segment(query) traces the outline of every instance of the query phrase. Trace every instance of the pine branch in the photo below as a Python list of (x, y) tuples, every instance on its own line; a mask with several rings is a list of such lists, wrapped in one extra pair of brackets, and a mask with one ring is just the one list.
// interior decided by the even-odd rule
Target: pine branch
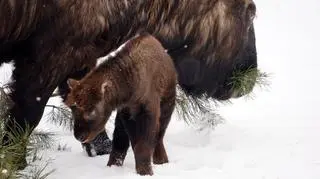
[(55, 172), (55, 169), (49, 170), (47, 173), (46, 169), (48, 168), (50, 162), (48, 160), (42, 167), (38, 166), (39, 165), (33, 166), (27, 171), (21, 171), (16, 174), (16, 175), (18, 178), (27, 179), (44, 179), (48, 177), (48, 176), (54, 172)]
[(3, 119), (7, 117), (9, 109), (13, 106), (13, 102), (10, 98), (5, 91), (5, 88), (1, 87), (0, 88), (0, 105), (1, 103), (0, 108), (0, 119)]
[(71, 130), (73, 129), (73, 125), (72, 114), (70, 109), (63, 105), (59, 106), (53, 105), (46, 105), (46, 107), (51, 108), (52, 108), (50, 112), (47, 115), (48, 120), (54, 124), (56, 125), (65, 127), (67, 130)]
[[(205, 95), (200, 98), (196, 98), (192, 96), (187, 94), (178, 85), (177, 89), (176, 110), (179, 116), (179, 118), (184, 120), (187, 124), (200, 125), (200, 130), (204, 130), (203, 129), (202, 125), (212, 128), (218, 124), (224, 122), (223, 118), (214, 110), (218, 107), (218, 102), (218, 101), (206, 97)], [(270, 84), (269, 80), (270, 74), (262, 72), (256, 68), (252, 68), (246, 71), (237, 71), (233, 73), (232, 81), (231, 83), (233, 91), (237, 93), (242, 95), (246, 94), (246, 97), (252, 97), (253, 93), (252, 91), (254, 86), (257, 86), (261, 88), (267, 88)], [(224, 104), (231, 103), (231, 100), (226, 100), (220, 103)]]
[[(38, 155), (38, 151), (52, 147), (53, 141), (52, 136), (55, 134), (41, 131), (35, 131), (31, 133), (31, 128), (26, 124), (26, 128), (22, 128), (12, 119), (8, 115), (8, 111), (13, 104), (8, 95), (6, 94), (5, 89), (0, 87), (0, 142), (2, 143), (4, 137), (8, 138), (8, 142), (6, 145), (0, 144), (0, 178), (12, 179), (17, 178), (21, 178), (22, 175), (18, 169), (26, 164), (23, 162), (25, 158), (29, 158), (31, 164), (40, 159)], [(41, 178), (45, 177), (49, 174), (43, 174), (43, 168), (38, 170), (42, 172), (34, 172), (36, 177)], [(5, 130), (5, 124), (9, 121), (12, 125), (7, 125), (7, 130)], [(34, 170), (38, 168), (38, 166), (34, 166)]]
[[(31, 169), (31, 172), (27, 172), (19, 171), (18, 169), (25, 164), (30, 166), (33, 163), (41, 159), (38, 155), (40, 150), (52, 148), (54, 141), (52, 137), (54, 134), (49, 132), (37, 131), (32, 131), (30, 127), (26, 124), (26, 128), (21, 128), (14, 120), (9, 117), (9, 109), (14, 105), (10, 98), (7, 94), (8, 86), (3, 86), (5, 87), (0, 87), (0, 151), (0, 178), (10, 179), (21, 178), (44, 179), (54, 171), (45, 172), (45, 168), (49, 165), (47, 164), (43, 167), (36, 165)], [(8, 138), (8, 143), (5, 145), (1, 144), (5, 136)], [(29, 164), (21, 163), (26, 158), (31, 160)], [(5, 130), (5, 125), (8, 121), (13, 125), (7, 126), (7, 130)]]
[(206, 126), (212, 128), (214, 128), (217, 124), (221, 123), (217, 121), (223, 120), (222, 119), (219, 114), (216, 113), (214, 109), (217, 105), (216, 101), (213, 100), (204, 96), (201, 98), (196, 98), (192, 96), (187, 94), (182, 90), (180, 86), (177, 86), (176, 111), (180, 119), (184, 120), (187, 124), (198, 125), (199, 123), (203, 124), (204, 123), (211, 124)]
[[(53, 144), (53, 138), (52, 140), (53, 133), (34, 131), (32, 134), (31, 132), (31, 128), (26, 125), (26, 129), (23, 129), (15, 124), (15, 129), (11, 128), (10, 132), (6, 131), (1, 131), (2, 135), (0, 139), (2, 142), (4, 135), (8, 136), (10, 142), (6, 145), (0, 145), (0, 171), (5, 171), (0, 173), (0, 178), (10, 178), (8, 179), (25, 176), (25, 178), (42, 178), (46, 176), (52, 172), (43, 174), (45, 168), (38, 168), (41, 166), (34, 165), (32, 175), (31, 177), (30, 172), (18, 171), (19, 165), (21, 161), (26, 157), (31, 160), (28, 165), (31, 166), (35, 162), (41, 159), (39, 156), (39, 151), (45, 149), (52, 148)], [(31, 133), (30, 137), (28, 135)]]
[(32, 146), (33, 149), (41, 150), (45, 149), (49, 149), (53, 146), (54, 142), (53, 136), (54, 138), (55, 134), (51, 132), (39, 131), (35, 131), (30, 135), (29, 142), (29, 146)]
[(256, 68), (251, 68), (245, 71), (237, 71), (233, 73), (232, 82), (230, 83), (232, 86), (232, 90), (237, 92), (237, 93), (242, 95), (245, 94), (250, 97), (253, 88), (256, 86), (262, 89), (266, 88), (271, 85), (269, 80), (270, 74), (263, 72)]

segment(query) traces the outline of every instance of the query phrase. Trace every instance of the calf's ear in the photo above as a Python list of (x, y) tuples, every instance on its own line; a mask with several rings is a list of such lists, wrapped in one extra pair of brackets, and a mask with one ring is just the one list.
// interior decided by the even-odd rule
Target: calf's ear
[(70, 89), (74, 89), (76, 86), (80, 84), (80, 82), (74, 79), (71, 79), (71, 78), (67, 80), (68, 85)]

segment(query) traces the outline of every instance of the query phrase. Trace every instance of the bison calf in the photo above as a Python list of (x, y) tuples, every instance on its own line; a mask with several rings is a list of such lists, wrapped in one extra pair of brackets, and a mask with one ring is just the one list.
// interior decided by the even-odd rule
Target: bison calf
[(120, 47), (114, 52), (105, 57), (99, 58), (95, 68), (85, 76), (82, 80), (78, 81), (72, 79), (68, 80), (71, 91), (66, 100), (67, 105), (71, 107), (75, 118), (74, 134), (77, 139), (83, 143), (92, 141), (99, 133), (103, 131), (106, 123), (112, 111), (117, 109), (118, 111), (116, 118), (112, 150), (109, 159), (108, 166), (115, 165), (120, 166), (122, 165), (128, 149), (130, 139), (132, 148), (134, 152), (137, 173), (143, 175), (152, 175), (151, 159), (152, 155), (154, 164), (160, 164), (168, 162), (168, 158), (163, 143), (163, 138), (175, 106), (176, 89), (177, 79), (174, 65), (172, 59), (165, 51), (160, 42), (150, 35), (145, 33), (132, 38)]

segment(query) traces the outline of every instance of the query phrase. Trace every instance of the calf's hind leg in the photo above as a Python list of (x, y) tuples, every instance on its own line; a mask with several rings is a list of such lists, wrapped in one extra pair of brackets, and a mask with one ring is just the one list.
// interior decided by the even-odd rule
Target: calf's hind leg
[(143, 175), (153, 175), (151, 164), (151, 160), (154, 149), (156, 142), (156, 135), (158, 132), (160, 112), (160, 100), (156, 99), (146, 105), (141, 106), (140, 112), (136, 115), (135, 119), (136, 123), (136, 135), (134, 140), (135, 144), (133, 147), (134, 154), (136, 165), (136, 170), (138, 174)]
[(163, 142), (163, 140), (166, 130), (171, 119), (172, 114), (174, 110), (175, 104), (175, 91), (174, 91), (171, 97), (162, 101), (161, 102), (161, 110), (160, 121), (159, 132), (157, 136), (155, 149), (153, 155), (153, 163), (156, 164), (160, 164), (169, 163), (168, 158)]

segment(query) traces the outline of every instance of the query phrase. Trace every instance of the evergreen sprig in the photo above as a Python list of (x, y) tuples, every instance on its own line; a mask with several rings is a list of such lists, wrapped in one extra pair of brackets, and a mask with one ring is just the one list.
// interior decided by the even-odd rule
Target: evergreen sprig
[(206, 124), (207, 127), (214, 128), (221, 120), (222, 119), (220, 115), (216, 113), (215, 108), (217, 104), (216, 101), (213, 100), (204, 96), (200, 98), (196, 98), (192, 96), (187, 94), (182, 90), (180, 86), (177, 86), (177, 90), (176, 107), (175, 109), (177, 113), (179, 118), (182, 119), (188, 124), (196, 125), (200, 123), (203, 124), (207, 123)]
[(32, 150), (36, 149), (39, 150), (50, 149), (53, 145), (55, 141), (54, 142), (54, 138), (55, 134), (51, 132), (49, 132), (36, 130), (30, 135), (29, 142), (29, 146), (32, 147)]
[(51, 108), (50, 112), (46, 116), (49, 121), (54, 124), (58, 126), (61, 126), (67, 129), (68, 130), (72, 131), (73, 127), (73, 123), (71, 110), (67, 107), (63, 105), (58, 106), (56, 105), (47, 105), (46, 108)]
[[(201, 97), (196, 98), (192, 96), (187, 94), (182, 90), (180, 86), (177, 86), (177, 90), (176, 109), (179, 118), (184, 120), (187, 124), (191, 124), (199, 126), (199, 130), (203, 130), (205, 127), (214, 128), (218, 124), (222, 123), (224, 120), (215, 110), (219, 104), (225, 104), (232, 103), (232, 100), (219, 101), (215, 100), (204, 95)], [(234, 72), (231, 82), (232, 90), (239, 95), (247, 94), (244, 96), (249, 97), (253, 95), (252, 91), (254, 86), (262, 88), (268, 87), (270, 85), (270, 81), (268, 79), (270, 76), (270, 74), (261, 71), (256, 68), (252, 68), (246, 71), (238, 71)]]
[[(52, 136), (55, 134), (41, 131), (35, 131), (31, 132), (31, 129), (27, 124), (25, 129), (21, 127), (11, 119), (8, 115), (8, 111), (11, 107), (12, 103), (6, 93), (4, 88), (0, 88), (0, 153), (0, 179), (30, 178), (35, 179), (44, 178), (48, 176), (52, 171), (45, 173), (44, 169), (48, 166), (46, 165), (43, 167), (37, 165), (33, 166), (32, 170), (37, 172), (33, 172), (34, 175), (30, 176), (30, 172), (26, 172), (19, 170), (20, 168), (29, 167), (35, 162), (41, 158), (38, 156), (38, 152), (43, 149), (51, 148), (53, 143)], [(10, 122), (13, 126), (5, 126), (6, 122)], [(27, 159), (31, 160), (28, 162), (25, 160)], [(7, 141), (4, 143), (2, 142)]]
[(17, 178), (26, 179), (45, 179), (51, 174), (56, 171), (54, 170), (56, 169), (52, 169), (48, 171), (47, 170), (47, 169), (50, 163), (50, 161), (48, 161), (43, 164), (44, 165), (36, 165), (30, 166), (29, 170), (27, 171), (19, 171), (16, 175)]
[[(23, 176), (29, 176), (27, 178), (32, 178), (37, 179), (34, 177), (29, 177), (30, 172), (26, 172), (18, 170), (22, 167), (27, 167), (26, 170), (30, 166), (35, 162), (42, 159), (38, 155), (40, 150), (48, 149), (52, 147), (53, 145), (52, 133), (43, 132), (37, 131), (32, 132), (29, 137), (30, 131), (30, 127), (26, 127), (26, 129), (23, 129), (20, 127), (15, 126), (15, 128), (10, 130), (10, 132), (6, 131), (1, 131), (2, 135), (0, 139), (1, 141), (6, 134), (10, 142), (5, 145), (1, 145), (0, 150), (0, 178), (6, 178), (10, 179), (19, 178)], [(32, 174), (41, 178), (47, 174), (43, 174), (44, 168), (36, 165), (32, 167), (32, 170), (37, 170), (38, 172)], [(30, 159), (28, 163), (24, 163), (26, 159)]]
[(270, 81), (269, 80), (270, 74), (269, 74), (265, 72), (261, 72), (259, 69), (255, 68), (251, 68), (245, 71), (235, 71), (232, 76), (231, 83), (233, 91), (237, 92), (237, 93), (242, 95), (247, 94), (249, 97), (251, 93), (253, 88), (256, 86), (261, 88), (265, 88), (269, 86), (270, 85)]

